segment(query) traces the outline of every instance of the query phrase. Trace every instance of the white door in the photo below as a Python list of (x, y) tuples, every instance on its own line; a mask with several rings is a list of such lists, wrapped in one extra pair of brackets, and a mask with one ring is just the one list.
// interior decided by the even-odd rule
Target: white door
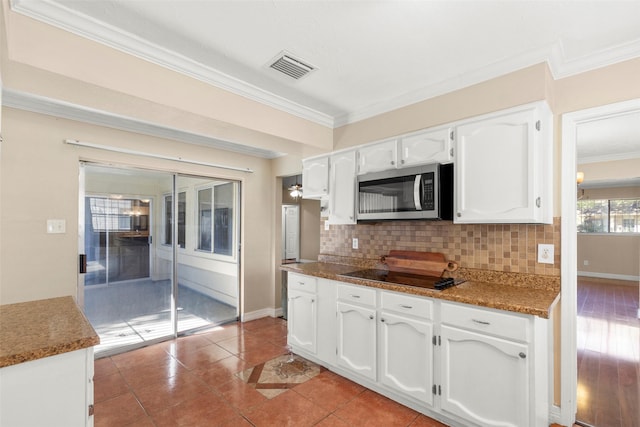
[(283, 259), (292, 259), (299, 260), (299, 245), (300, 241), (299, 232), (300, 228), (299, 227), (299, 206), (295, 205), (287, 205), (282, 207), (282, 217), (283, 225), (282, 223), (283, 243)]
[(380, 317), (380, 345), (381, 351), (380, 370), (381, 382), (422, 402), (432, 405), (433, 401), (432, 387), (433, 383), (433, 345), (431, 341), (433, 334), (433, 324), (429, 321), (412, 319), (408, 317), (382, 312)]
[(299, 291), (291, 288), (288, 293), (288, 343), (293, 346), (296, 346), (314, 354), (316, 353), (317, 316), (316, 311), (316, 298), (314, 294)]
[(443, 128), (441, 129), (417, 133), (405, 136), (400, 139), (399, 148), (400, 167), (405, 167), (431, 163), (447, 163), (453, 160), (452, 149), (452, 128)]
[(328, 194), (329, 176), (329, 156), (319, 158), (304, 160), (303, 163), (302, 183), (303, 189), (303, 198), (320, 198)]
[(529, 365), (526, 345), (490, 336), (443, 325), (441, 331), (442, 353), (441, 370), (441, 409), (484, 426), (525, 427), (530, 425), (529, 414)]
[(372, 380), (376, 381), (376, 351), (377, 347), (376, 340), (376, 310), (357, 306), (345, 303), (337, 302), (338, 328), (337, 359), (338, 365)]
[(543, 160), (545, 140), (538, 124), (538, 115), (535, 107), (524, 110), (489, 118), (457, 127), (455, 180), (456, 188), (456, 211), (455, 220), (460, 223), (505, 222), (509, 223), (542, 221), (546, 206), (551, 201), (543, 200), (542, 181), (544, 179)]
[(396, 168), (397, 147), (396, 140), (392, 140), (379, 143), (370, 144), (359, 149), (358, 152), (358, 174), (361, 174), (392, 169)]
[(356, 175), (356, 155), (355, 151), (349, 151), (335, 154), (331, 158), (331, 177), (330, 181), (329, 222), (332, 224), (356, 224), (355, 211)]

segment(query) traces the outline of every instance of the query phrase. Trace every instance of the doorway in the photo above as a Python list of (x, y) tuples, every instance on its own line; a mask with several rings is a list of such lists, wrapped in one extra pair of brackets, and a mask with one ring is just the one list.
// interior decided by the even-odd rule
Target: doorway
[(78, 301), (82, 303), (87, 317), (100, 336), (101, 344), (94, 349), (98, 358), (167, 339), (202, 328), (237, 320), (239, 313), (239, 182), (200, 176), (189, 176), (170, 173), (83, 163), (81, 167), (80, 204), (81, 228), (78, 250), (86, 257), (85, 273), (79, 275)]
[(300, 258), (300, 207), (297, 205), (283, 205), (282, 208), (282, 262), (297, 262)]
[[(561, 387), (561, 424), (568, 425), (576, 421), (584, 425), (612, 426), (637, 425), (640, 419), (637, 407), (640, 377), (640, 358), (638, 351), (640, 324), (638, 307), (640, 256), (633, 260), (632, 275), (605, 273), (590, 270), (590, 263), (606, 259), (605, 255), (593, 258), (594, 245), (578, 241), (578, 231), (591, 231), (596, 226), (608, 228), (592, 234), (580, 233), (580, 239), (624, 239), (636, 233), (622, 234), (630, 225), (630, 217), (623, 215), (625, 221), (618, 221), (620, 212), (609, 213), (614, 193), (609, 187), (606, 206), (607, 217), (598, 221), (594, 216), (587, 218), (581, 214), (579, 199), (586, 200), (584, 184), (578, 184), (576, 192), (576, 178), (595, 181), (589, 185), (613, 187), (614, 182), (636, 177), (639, 163), (631, 167), (631, 175), (625, 177), (623, 158), (628, 162), (640, 162), (640, 155), (621, 152), (620, 126), (615, 126), (612, 131), (605, 132), (608, 139), (598, 147), (584, 145), (587, 139), (596, 135), (601, 124), (618, 123), (623, 118), (640, 117), (640, 99), (563, 115), (562, 152), (562, 291), (561, 308), (562, 312)], [(606, 160), (618, 161), (609, 177), (602, 176), (594, 163)], [(621, 248), (622, 240), (618, 240), (608, 253), (619, 258), (628, 254)], [(640, 152), (640, 132), (634, 131), (632, 136), (636, 154)], [(636, 240), (631, 249), (639, 252), (640, 244)], [(590, 151), (592, 161), (584, 161), (585, 153)], [(584, 178), (578, 175), (577, 171), (584, 172)], [(610, 278), (631, 280), (615, 281)], [(598, 209), (592, 210), (589, 215), (596, 213)]]

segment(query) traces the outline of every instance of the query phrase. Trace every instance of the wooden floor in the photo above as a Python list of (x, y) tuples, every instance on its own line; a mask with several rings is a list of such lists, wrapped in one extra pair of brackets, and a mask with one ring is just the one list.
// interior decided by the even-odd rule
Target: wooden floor
[(640, 321), (637, 317), (638, 303), (638, 286), (629, 282), (605, 280), (589, 278), (578, 278), (578, 308), (577, 334), (578, 380), (577, 421), (589, 425), (599, 427), (640, 427)]

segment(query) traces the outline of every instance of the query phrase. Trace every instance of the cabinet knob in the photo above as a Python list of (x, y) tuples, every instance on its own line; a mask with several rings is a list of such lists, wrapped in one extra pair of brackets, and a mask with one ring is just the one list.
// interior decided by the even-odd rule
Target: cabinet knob
[(456, 215), (457, 217), (461, 217), (462, 216), (460, 212), (459, 211)]
[(391, 163), (390, 161), (391, 165), (395, 165), (395, 161), (391, 161)]
[(375, 316), (371, 315), (370, 314), (369, 319), (373, 320), (375, 318), (373, 317)]
[(383, 318), (381, 318), (381, 322), (385, 322), (385, 319)]
[(524, 352), (520, 352), (519, 355), (520, 358), (524, 359), (526, 358), (526, 354)]
[(403, 158), (401, 161), (401, 164), (405, 164), (405, 160)]

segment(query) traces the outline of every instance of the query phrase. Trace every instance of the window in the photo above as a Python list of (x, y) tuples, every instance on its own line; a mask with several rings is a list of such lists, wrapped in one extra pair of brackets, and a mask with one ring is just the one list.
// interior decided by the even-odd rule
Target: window
[(136, 199), (112, 199), (104, 197), (87, 197), (91, 219), (91, 225), (94, 232), (118, 232), (147, 230), (148, 214), (149, 205), (148, 201), (143, 201)]
[(203, 251), (223, 255), (233, 255), (234, 203), (235, 183), (225, 183), (211, 187), (203, 188), (197, 191), (198, 221), (198, 244), (197, 249)]
[[(178, 195), (178, 246), (181, 248), (185, 248), (186, 213), (186, 193), (181, 191)], [(165, 226), (164, 235), (164, 244), (169, 245), (172, 243), (172, 225), (173, 227), (172, 217), (173, 203), (171, 194), (164, 197), (164, 228)]]
[(640, 199), (605, 199), (601, 200), (578, 200), (577, 205), (577, 226), (578, 232), (587, 233), (640, 233)]

